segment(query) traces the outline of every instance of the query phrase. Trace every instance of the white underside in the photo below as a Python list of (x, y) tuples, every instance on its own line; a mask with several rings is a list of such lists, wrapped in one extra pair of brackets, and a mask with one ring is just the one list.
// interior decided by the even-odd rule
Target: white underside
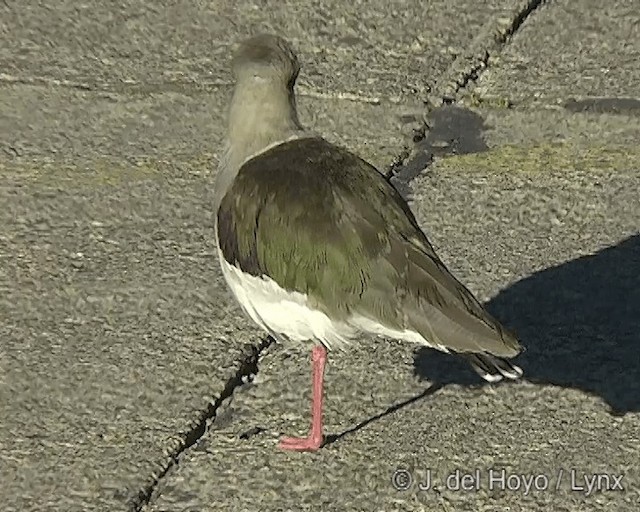
[(268, 332), (277, 336), (282, 335), (293, 341), (317, 340), (329, 348), (341, 348), (362, 333), (377, 335), (402, 340), (435, 348), (447, 352), (445, 347), (432, 344), (416, 331), (410, 330), (399, 330), (387, 327), (371, 319), (361, 316), (353, 316), (346, 321), (333, 321), (324, 313), (316, 309), (309, 307), (306, 295), (296, 292), (290, 292), (283, 289), (273, 280), (267, 277), (257, 277), (245, 273), (230, 264), (220, 254), (220, 262), (224, 276), (231, 290), (242, 307), (255, 323)]

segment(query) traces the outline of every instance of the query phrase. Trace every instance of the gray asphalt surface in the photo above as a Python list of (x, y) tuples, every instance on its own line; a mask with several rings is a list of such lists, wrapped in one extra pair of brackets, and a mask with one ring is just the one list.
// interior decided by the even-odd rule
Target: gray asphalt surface
[[(519, 172), (499, 175), (457, 168), (452, 158), (445, 169), (435, 165), (430, 175), (416, 180), (414, 208), (447, 263), (507, 324), (519, 330), (529, 350), (519, 359), (528, 375), (526, 383), (484, 387), (464, 364), (438, 353), (397, 343), (367, 340), (346, 355), (336, 354), (328, 360), (326, 421), (329, 433), (338, 437), (317, 454), (286, 454), (274, 449), (282, 434), (305, 434), (309, 419), (310, 362), (307, 349), (271, 348), (260, 363), (258, 377), (221, 408), (211, 430), (161, 485), (149, 510), (202, 510), (221, 503), (227, 510), (255, 510), (260, 501), (269, 510), (633, 510), (637, 507), (639, 478), (637, 338), (638, 318), (636, 311), (640, 241), (637, 231), (639, 173), (586, 172), (557, 170), (533, 177)], [(624, 474), (625, 492), (611, 490), (588, 495), (578, 490), (583, 476)], [(446, 476), (456, 472), (480, 472), (479, 487), (466, 492), (447, 488)], [(497, 479), (491, 489), (490, 469), (515, 476), (504, 491)], [(406, 481), (408, 470), (415, 480), (408, 490), (399, 493), (392, 481), (393, 475)], [(423, 492), (417, 486), (431, 470), (434, 488)], [(527, 491), (521, 478), (537, 478), (539, 489)]]
[[(410, 2), (394, 9), (383, 2), (256, 2), (174, 3), (169, 8), (138, 1), (120, 2), (117, 7), (92, 1), (19, 4), (10, 0), (0, 5), (0, 440), (0, 495), (3, 510), (386, 510), (637, 510), (640, 503), (640, 358), (638, 349), (640, 326), (640, 177), (638, 69), (640, 10), (633, 0), (593, 1)], [(279, 435), (306, 432), (309, 416), (309, 347), (271, 346), (242, 315), (224, 286), (213, 254), (211, 192), (230, 85), (227, 57), (235, 41), (259, 30), (276, 30), (291, 39), (301, 53), (300, 108), (303, 122), (387, 170), (393, 166), (397, 183), (448, 266), (508, 325), (517, 330), (528, 350), (520, 358), (527, 380), (513, 385), (483, 386), (464, 365), (444, 355), (391, 341), (367, 340), (347, 353), (330, 355), (327, 377), (327, 447), (315, 454), (285, 454), (275, 448)], [(447, 476), (457, 470), (480, 477), (472, 491), (456, 490)], [(598, 491), (589, 493), (583, 478), (600, 475)], [(424, 491), (417, 484), (430, 474), (433, 486)], [(424, 116), (429, 128), (415, 133)]]

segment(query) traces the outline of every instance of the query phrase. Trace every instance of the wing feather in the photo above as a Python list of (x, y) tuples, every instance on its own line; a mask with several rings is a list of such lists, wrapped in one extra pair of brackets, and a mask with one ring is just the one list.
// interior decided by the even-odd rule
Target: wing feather
[(516, 338), (485, 310), (469, 290), (450, 273), (436, 254), (406, 203), (388, 181), (373, 167), (353, 154), (320, 138), (295, 140), (280, 145), (245, 163), (222, 201), (218, 214), (218, 228), (223, 255), (231, 263), (254, 275), (268, 275), (286, 289), (306, 294), (311, 304), (334, 318), (346, 320), (357, 314), (382, 323), (390, 329), (413, 329), (434, 344), (461, 352), (487, 352), (500, 356), (514, 356), (521, 350)]

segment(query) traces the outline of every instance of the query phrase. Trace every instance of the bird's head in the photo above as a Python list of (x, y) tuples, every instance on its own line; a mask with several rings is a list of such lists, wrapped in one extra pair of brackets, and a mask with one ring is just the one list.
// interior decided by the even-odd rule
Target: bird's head
[(236, 81), (241, 82), (249, 80), (282, 84), (292, 89), (300, 70), (298, 58), (287, 41), (279, 36), (268, 34), (261, 34), (242, 41), (233, 55), (232, 68)]

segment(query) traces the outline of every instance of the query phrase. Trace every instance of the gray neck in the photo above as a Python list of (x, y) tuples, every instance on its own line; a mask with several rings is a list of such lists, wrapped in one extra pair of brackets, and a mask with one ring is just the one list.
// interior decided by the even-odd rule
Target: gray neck
[(225, 150), (221, 158), (218, 175), (215, 186), (214, 200), (216, 209), (224, 194), (242, 165), (247, 159), (262, 152), (268, 147), (293, 137), (303, 135), (303, 130), (298, 120), (294, 92), (283, 84), (266, 81), (257, 82), (261, 78), (247, 78), (236, 83), (229, 113), (228, 134)]
[(232, 166), (239, 165), (251, 156), (259, 153), (267, 147), (290, 138), (302, 130), (297, 115), (294, 92), (282, 84), (265, 81), (257, 82), (260, 78), (244, 79), (236, 85), (229, 114), (228, 139)]

